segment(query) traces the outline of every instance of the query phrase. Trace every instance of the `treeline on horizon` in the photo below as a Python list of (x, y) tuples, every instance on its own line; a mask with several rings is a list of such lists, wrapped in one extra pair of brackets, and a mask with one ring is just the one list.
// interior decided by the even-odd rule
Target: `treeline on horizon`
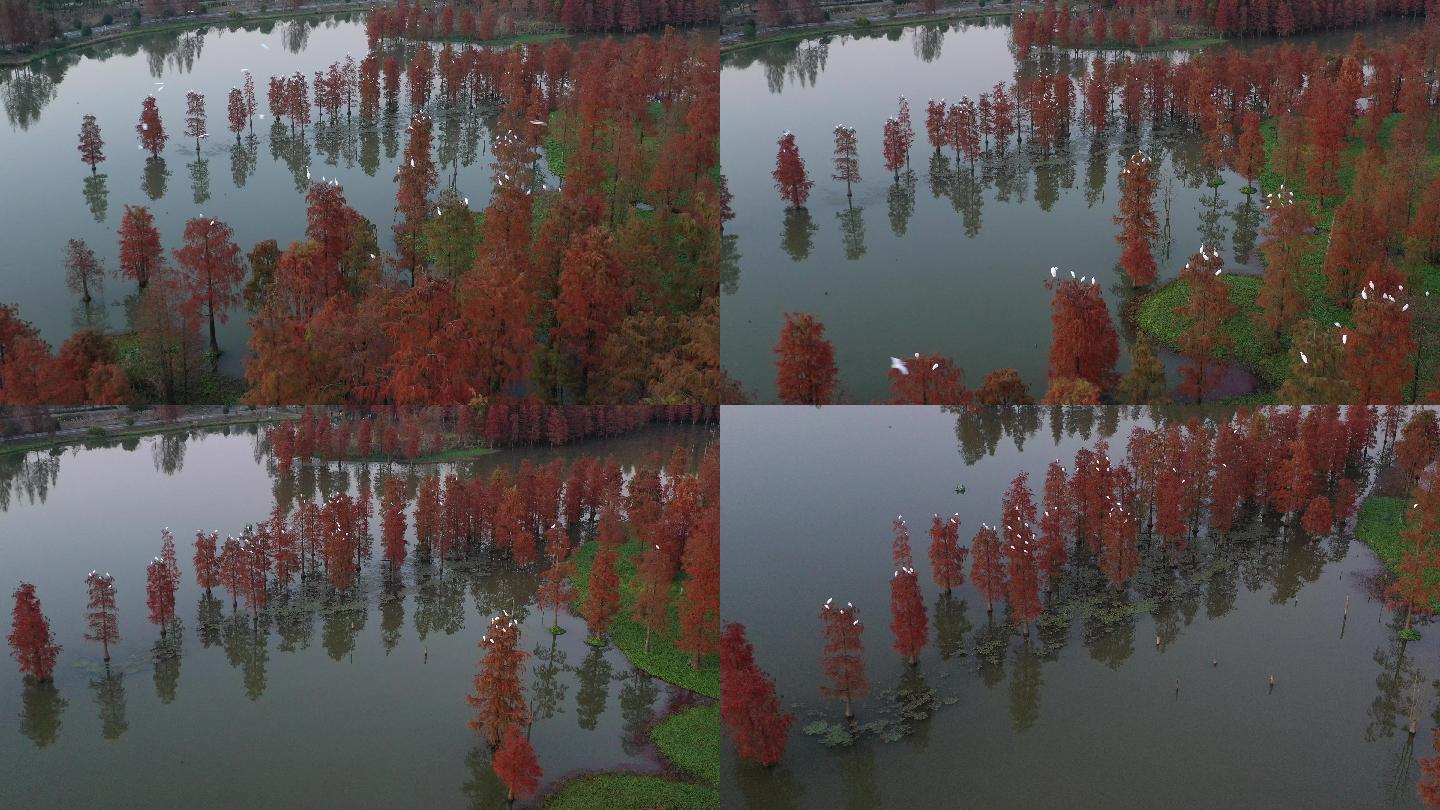
[(524, 23), (536, 22), (554, 25), (571, 32), (634, 32), (668, 27), (685, 28), (716, 23), (719, 17), (719, 0), (562, 0), (540, 4), (519, 0), (481, 0), (427, 4), (397, 0), (394, 5), (375, 8), (366, 13), (366, 29), (372, 45), (383, 39), (454, 39), (482, 41), (524, 33)]

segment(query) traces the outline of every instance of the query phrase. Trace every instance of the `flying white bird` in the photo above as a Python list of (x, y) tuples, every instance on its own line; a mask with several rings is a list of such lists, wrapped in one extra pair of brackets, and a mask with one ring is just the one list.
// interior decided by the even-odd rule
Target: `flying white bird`
[(268, 45), (264, 43), (260, 43), (260, 47), (268, 51), (270, 49)]
[(908, 368), (903, 361), (896, 357), (891, 357), (891, 368), (899, 372), (903, 375), (908, 375), (909, 371)]

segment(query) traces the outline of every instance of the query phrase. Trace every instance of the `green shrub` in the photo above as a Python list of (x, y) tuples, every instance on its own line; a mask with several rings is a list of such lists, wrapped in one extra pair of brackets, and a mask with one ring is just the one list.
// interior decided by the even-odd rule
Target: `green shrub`
[(108, 435), (106, 430), (103, 426), (95, 425), (91, 425), (87, 431), (88, 435), (94, 438), (102, 438)]
[(869, 18), (865, 16), (856, 17), (855, 23), (856, 27), (863, 28), (867, 28), (871, 26), (871, 22)]
[(141, 23), (141, 15), (139, 10), (132, 10), (130, 17), (130, 25), (133, 27), (138, 27)]
[(87, 25), (82, 27), (80, 34), (82, 38), (89, 38), (92, 34), (92, 28)]
[(114, 19), (112, 14), (106, 13), (102, 18), (102, 25), (110, 25), (114, 23)]

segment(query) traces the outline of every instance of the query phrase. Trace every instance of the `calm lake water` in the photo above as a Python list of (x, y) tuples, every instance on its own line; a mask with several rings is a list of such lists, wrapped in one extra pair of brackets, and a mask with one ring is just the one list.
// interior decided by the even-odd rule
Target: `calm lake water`
[[(477, 645), (489, 618), (503, 608), (521, 613), (522, 646), (533, 653), (526, 670), (527, 698), (538, 716), (530, 733), (548, 784), (581, 771), (622, 767), (650, 772), (659, 768), (642, 735), (647, 722), (690, 694), (635, 671), (614, 648), (591, 649), (582, 619), (560, 615), (566, 633), (555, 639), (531, 604), (539, 572), (480, 555), (467, 564), (421, 565), (410, 548), (400, 588), (385, 585), (378, 557), (362, 576), (362, 597), (337, 603), (293, 587), (287, 608), (274, 601), (256, 639), (245, 607), (233, 618), (226, 592), (208, 604), (194, 582), (191, 560), (195, 528), (216, 529), (224, 537), (266, 517), (274, 501), (349, 490), (389, 472), (382, 463), (302, 467), (282, 483), (255, 428), (142, 438), (98, 449), (72, 449), (0, 459), (0, 580), (7, 602), (16, 581), (34, 582), (62, 650), (53, 692), (24, 687), (8, 656), (0, 684), (0, 806), (70, 805), (221, 806), (504, 806), (504, 790), (491, 771), (465, 701), (481, 656)], [(656, 450), (664, 459), (678, 442), (698, 451), (715, 436), (712, 428), (667, 426), (560, 450), (506, 451), (458, 465), (420, 465), (413, 470), (488, 476), (493, 468), (588, 453), (615, 456), (627, 469)], [(160, 549), (160, 529), (174, 529), (182, 574), (176, 609), (182, 624), (178, 657), (155, 658), (159, 631), (146, 621), (144, 567)], [(106, 680), (99, 645), (84, 640), (85, 574), (92, 569), (116, 575), (121, 633)]]
[[(357, 14), (143, 35), (61, 54), (18, 69), (0, 69), (0, 151), (8, 198), (0, 225), (0, 301), (14, 305), (56, 347), (79, 325), (99, 320), (112, 331), (127, 328), (125, 299), (136, 291), (132, 281), (107, 277), (105, 295), (87, 312), (66, 285), (62, 253), (68, 238), (85, 239), (113, 274), (117, 268), (117, 233), (126, 204), (150, 206), (167, 252), (182, 245), (184, 221), (203, 213), (231, 224), (236, 242), (247, 252), (260, 240), (275, 238), (282, 248), (304, 236), (306, 169), (314, 179), (339, 178), (351, 206), (376, 225), (381, 246), (393, 250), (395, 171), (403, 151), (410, 108), (403, 89), (398, 109), (371, 126), (357, 118), (309, 127), (303, 142), (272, 122), (265, 97), (269, 76), (303, 72), (308, 79), (350, 52), (358, 62), (367, 52), (363, 17)], [(477, 212), (487, 205), (491, 189), (489, 109), (445, 114), (433, 99), (428, 112), (437, 119), (433, 138), (442, 189), (451, 179)], [(227, 128), (226, 108), (228, 89), (243, 84), (243, 67), (254, 74), (259, 115), (238, 146)], [(170, 139), (161, 163), (148, 161), (135, 133), (143, 97), (154, 92)], [(219, 331), (223, 371), (241, 374), (247, 331), (244, 308), (236, 308)], [(95, 114), (105, 142), (106, 159), (94, 179), (75, 148), (83, 115)], [(184, 138), (185, 93), (192, 89), (206, 95), (209, 132), (197, 157), (194, 140)]]
[[(1072, 409), (1057, 423), (1049, 410), (961, 418), (936, 408), (862, 407), (800, 408), (726, 408), (722, 445), (723, 619), (746, 623), (759, 664), (774, 675), (783, 700), (798, 715), (784, 760), (770, 772), (737, 761), (727, 746), (722, 766), (726, 801), (753, 808), (986, 807), (1417, 807), (1418, 758), (1432, 756), (1431, 732), (1436, 726), (1436, 632), (1422, 625), (1422, 640), (1401, 646), (1388, 613), (1373, 596), (1377, 556), (1347, 535), (1318, 540), (1282, 538), (1278, 525), (1256, 525), (1236, 532), (1223, 552), (1202, 538), (1177, 573), (1146, 552), (1131, 591), (1156, 599), (1157, 607), (1107, 626), (1086, 612), (1022, 638), (987, 622), (985, 603), (969, 583), (944, 600), (930, 579), (927, 532), (932, 514), (959, 512), (966, 546), (982, 521), (997, 524), (1002, 493), (1017, 472), (1028, 471), (1038, 499), (1046, 465), (1057, 456), (1069, 467), (1077, 449), (1109, 435), (1112, 459), (1120, 456), (1132, 425), (1152, 426), (1115, 410)], [(869, 735), (850, 748), (829, 749), (800, 729), (814, 720), (840, 721), (840, 701), (821, 698), (821, 604), (828, 598), (854, 602), (867, 626), (864, 638), (871, 696), (855, 707), (861, 724), (894, 715), (885, 690), (934, 688), (941, 705), (896, 742)], [(930, 620), (930, 640), (913, 674), (891, 647), (889, 604), (891, 522), (898, 513), (908, 518)], [(1418, 705), (1419, 734), (1408, 737), (1409, 706)]]
[[(860, 37), (844, 35), (762, 46), (728, 55), (722, 63), (722, 162), (734, 199), (735, 219), (725, 225), (732, 249), (732, 274), (722, 302), (722, 362), (762, 402), (775, 402), (773, 352), (785, 311), (814, 313), (827, 326), (847, 402), (887, 400), (889, 357), (934, 351), (953, 358), (973, 388), (994, 368), (1016, 367), (1038, 399), (1046, 387), (1050, 295), (1043, 285), (1051, 266), (1099, 277), (1113, 316), (1129, 294), (1129, 283), (1118, 269), (1119, 246), (1115, 241), (1119, 174), (1129, 155), (1142, 148), (1160, 165), (1156, 206), (1164, 226), (1167, 193), (1171, 242), (1156, 247), (1161, 282), (1173, 278), (1202, 241), (1220, 248), (1228, 271), (1258, 273), (1262, 200), (1246, 204), (1242, 180), (1228, 170), (1218, 191), (1207, 186), (1196, 139), (1172, 131), (1129, 133), (1117, 125), (1097, 139), (1075, 126), (1070, 142), (1049, 158), (1024, 148), (986, 156), (973, 175), (947, 157), (935, 160), (924, 130), (926, 100), (972, 98), (1022, 74), (1087, 67), (1095, 52), (1037, 54), (1019, 65), (1010, 46), (1008, 18), (889, 29)], [(805, 211), (789, 213), (774, 187), (776, 138), (791, 130), (815, 185)], [(899, 95), (908, 97), (917, 138), (899, 182), (884, 169), (882, 124), (897, 113)], [(832, 180), (833, 128), (839, 123), (857, 128), (863, 179), (848, 202), (843, 183)], [(1219, 393), (1232, 395), (1254, 389), (1256, 378), (1239, 368), (1231, 370)], [(1366, 31), (1372, 43), (1406, 29), (1392, 25)], [(1344, 47), (1347, 33), (1320, 39), (1323, 48)], [(1179, 357), (1165, 357), (1175, 384)], [(1134, 340), (1128, 326), (1119, 325), (1124, 342)]]

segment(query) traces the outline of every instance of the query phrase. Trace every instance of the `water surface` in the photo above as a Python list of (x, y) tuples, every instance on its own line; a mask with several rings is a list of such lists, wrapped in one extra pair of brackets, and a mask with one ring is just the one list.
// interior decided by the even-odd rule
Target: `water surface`
[[(960, 417), (932, 407), (727, 408), (722, 450), (723, 619), (746, 623), (759, 663), (774, 675), (784, 703), (798, 715), (783, 762), (770, 772), (737, 762), (727, 746), (722, 767), (723, 790), (738, 806), (776, 808), (994, 806), (1192, 807), (1417, 807), (1418, 757), (1430, 756), (1437, 701), (1434, 629), (1421, 626), (1423, 640), (1402, 646), (1372, 588), (1378, 558), (1347, 535), (1310, 541), (1267, 521), (1236, 531), (1223, 551), (1199, 540), (1195, 557), (1172, 568), (1154, 554), (1144, 554), (1131, 593), (1157, 599), (1157, 607), (1110, 626), (1082, 616), (1033, 632), (1029, 642), (1000, 630), (1004, 608), (997, 605), (994, 624), (969, 581), (946, 600), (933, 585), (926, 555), (931, 514), (959, 512), (966, 546), (982, 521), (997, 524), (1001, 495), (1018, 471), (1029, 471), (1038, 502), (1046, 465), (1057, 456), (1069, 466), (1076, 450), (1108, 436), (1116, 460), (1133, 424), (1152, 425), (1115, 409), (1018, 412)], [(840, 721), (840, 702), (821, 698), (821, 604), (828, 598), (856, 603), (867, 627), (864, 638), (871, 696), (856, 706), (861, 724), (894, 715), (884, 690), (935, 688), (940, 708), (893, 743), (870, 735), (851, 748), (830, 749), (800, 731), (810, 721)], [(889, 617), (891, 520), (907, 517), (930, 620), (930, 641), (913, 673), (892, 650)], [(1419, 734), (1406, 734), (1409, 706), (1417, 706)], [(992, 662), (980, 650), (995, 645), (1001, 650)]]
[[(477, 645), (490, 616), (505, 608), (522, 616), (522, 647), (533, 653), (525, 674), (527, 697), (537, 716), (530, 733), (548, 784), (582, 771), (615, 768), (655, 771), (659, 766), (643, 735), (647, 723), (690, 694), (638, 672), (613, 648), (591, 649), (582, 619), (560, 615), (566, 633), (554, 639), (532, 604), (539, 571), (484, 554), (442, 567), (418, 559), (412, 539), (400, 586), (386, 583), (378, 550), (362, 576), (359, 598), (336, 599), (317, 583), (271, 603), (255, 632), (243, 603), (236, 616), (223, 589), (208, 601), (194, 584), (191, 543), (198, 527), (230, 535), (266, 517), (273, 503), (349, 491), (394, 472), (415, 482), (415, 471), (489, 476), (492, 469), (587, 454), (612, 455), (628, 470), (655, 451), (664, 459), (678, 442), (698, 452), (713, 436), (713, 428), (664, 426), (560, 449), (504, 451), (462, 464), (402, 466), (348, 463), (298, 467), (289, 479), (276, 479), (274, 464), (255, 428), (168, 434), (95, 449), (70, 448), (0, 460), (0, 572), (7, 604), (16, 581), (33, 582), (63, 650), (52, 691), (24, 685), (9, 660), (0, 676), (0, 806), (112, 804), (250, 806), (503, 806), (504, 792), (468, 722), (473, 713), (465, 702), (481, 656)], [(166, 650), (145, 614), (144, 566), (160, 551), (160, 529), (175, 530), (182, 577), (177, 599), (179, 646)], [(98, 643), (84, 641), (85, 574), (93, 568), (116, 575), (121, 642), (113, 647), (108, 679)]]

